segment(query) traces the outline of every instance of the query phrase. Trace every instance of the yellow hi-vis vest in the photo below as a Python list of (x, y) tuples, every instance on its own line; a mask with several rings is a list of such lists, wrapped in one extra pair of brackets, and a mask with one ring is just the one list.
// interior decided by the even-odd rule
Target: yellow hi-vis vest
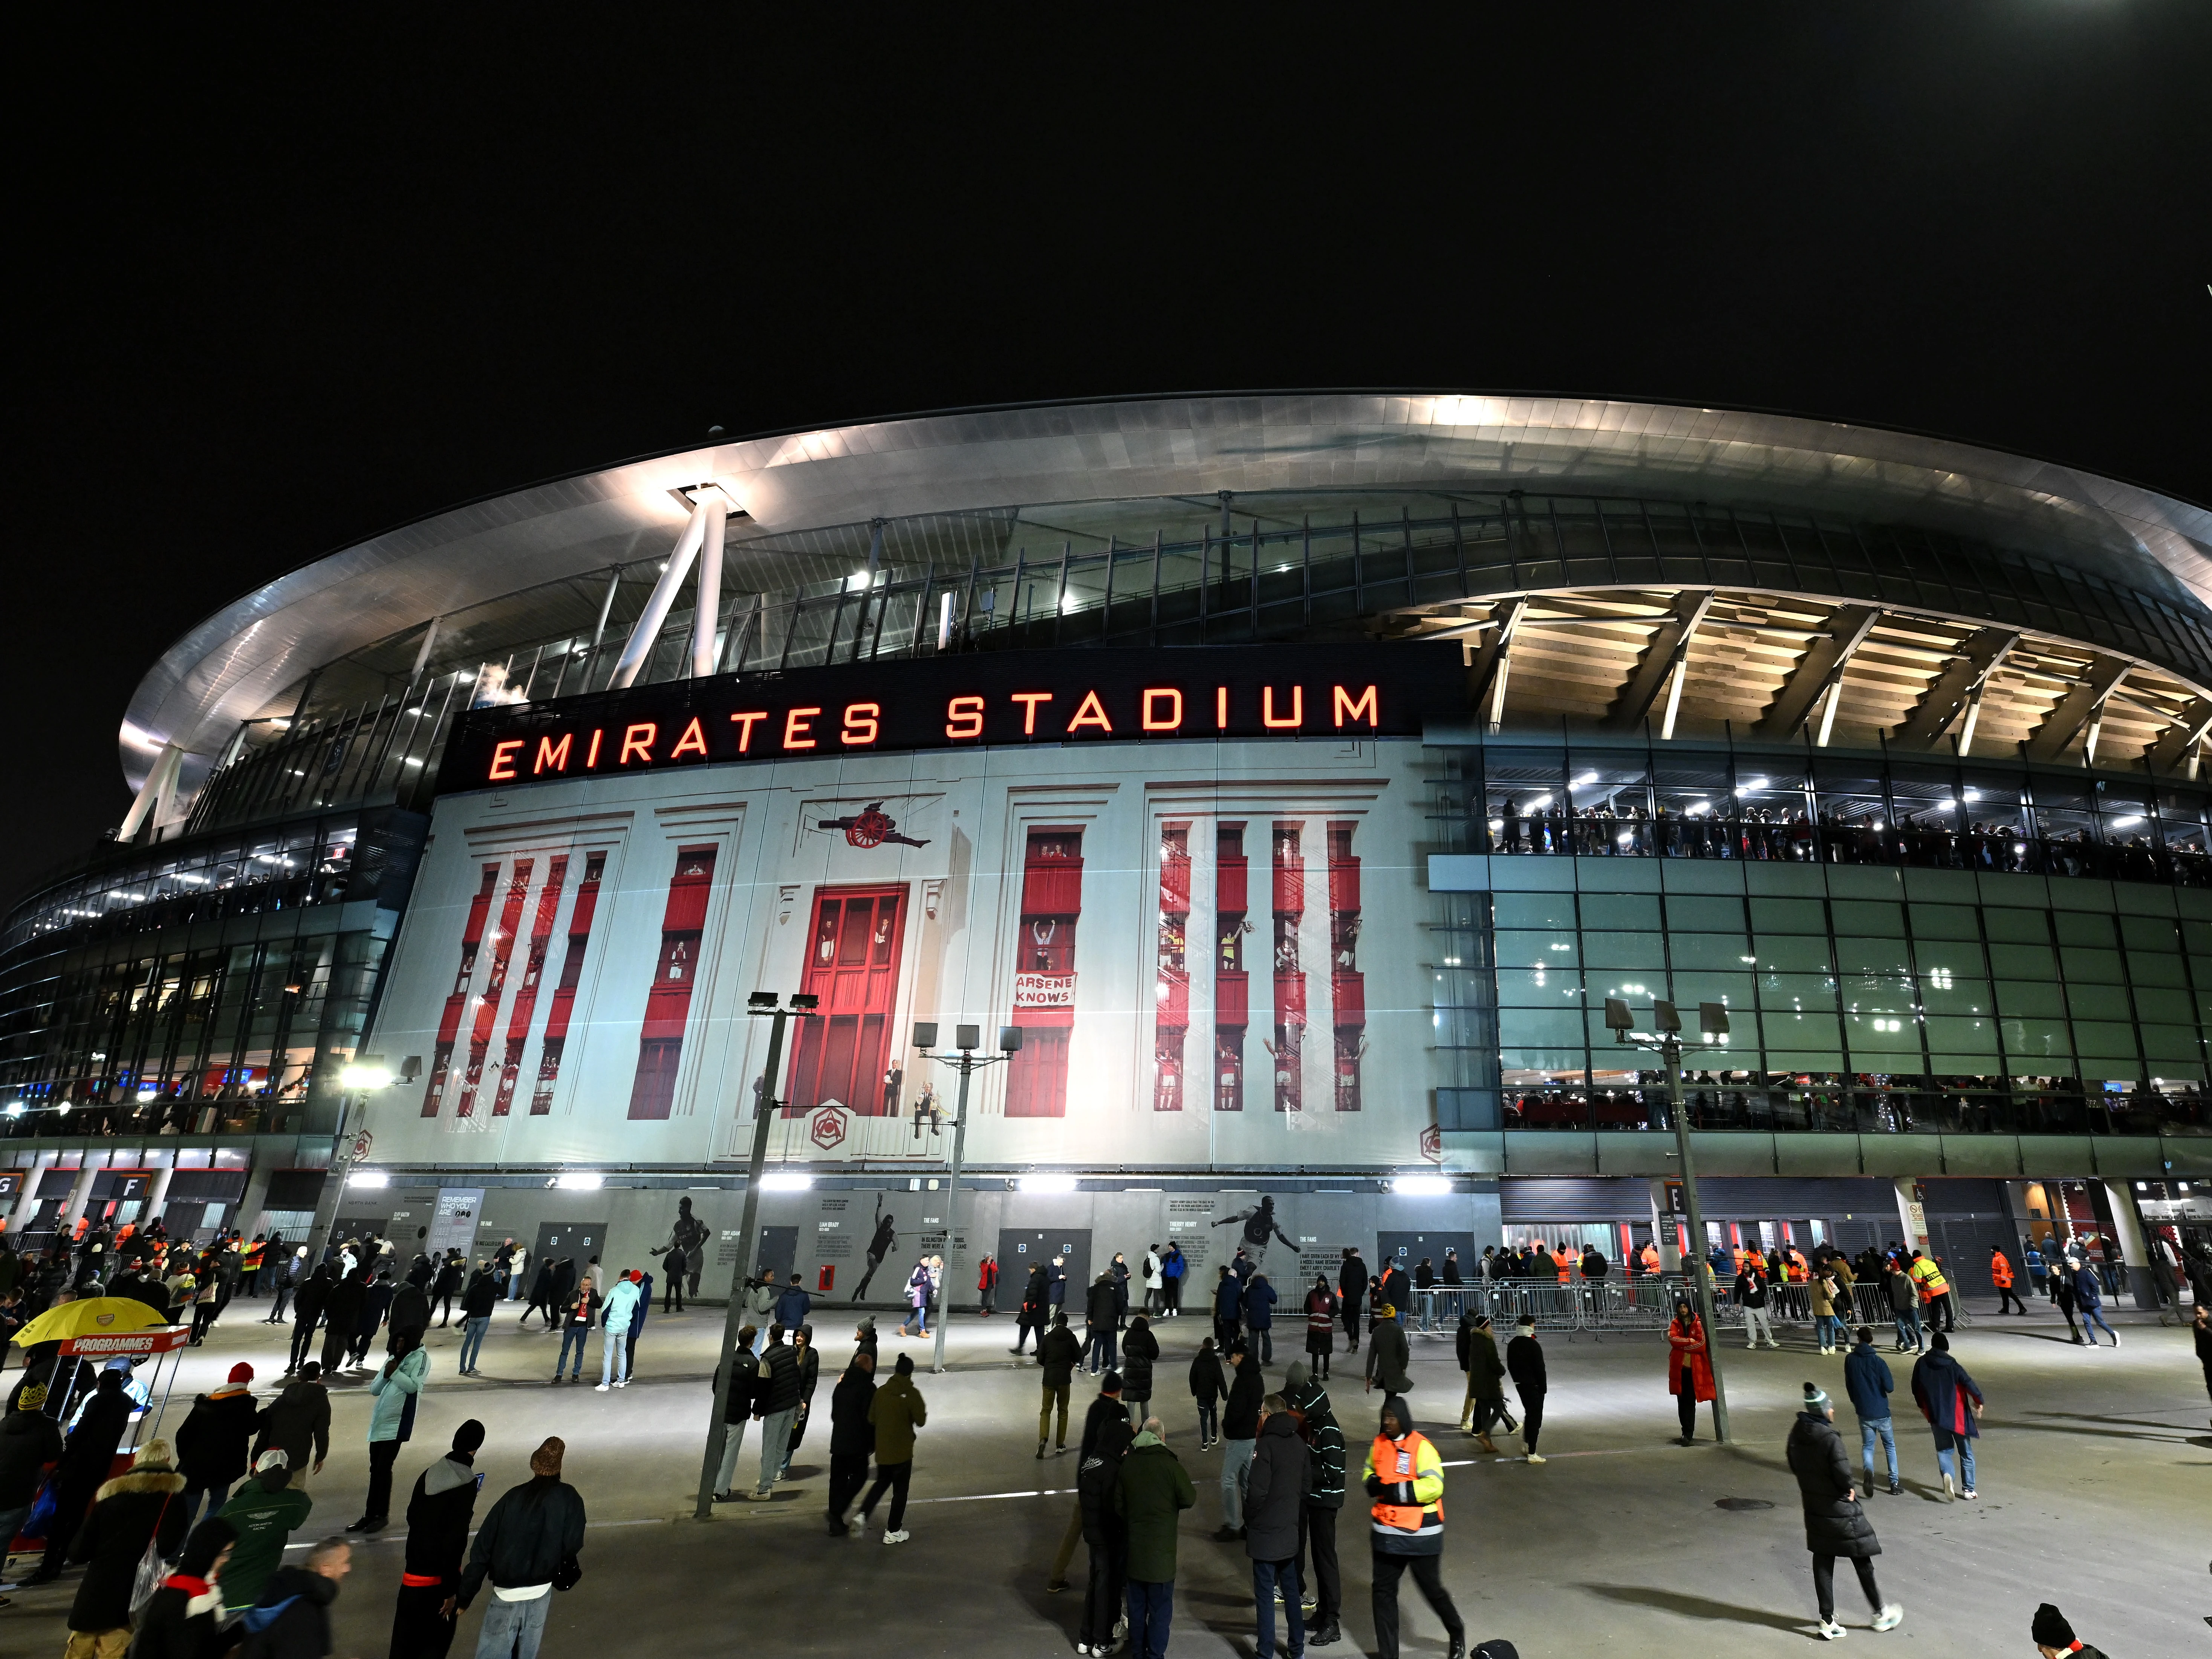
[(1425, 1504), (1403, 1504), (1380, 1498), (1372, 1504), (1373, 1530), (1378, 1534), (1392, 1534), (1412, 1537), (1441, 1534), (1444, 1521), (1441, 1496), (1441, 1457), (1417, 1430), (1397, 1441), (1378, 1435), (1371, 1444), (1368, 1469), (1386, 1486), (1416, 1485), (1425, 1473), (1433, 1475), (1440, 1484), (1437, 1496)]
[(1923, 1256), (1920, 1260), (1912, 1263), (1909, 1270), (1909, 1276), (1919, 1284), (1926, 1296), (1932, 1297), (1948, 1293), (1948, 1280), (1932, 1259)]

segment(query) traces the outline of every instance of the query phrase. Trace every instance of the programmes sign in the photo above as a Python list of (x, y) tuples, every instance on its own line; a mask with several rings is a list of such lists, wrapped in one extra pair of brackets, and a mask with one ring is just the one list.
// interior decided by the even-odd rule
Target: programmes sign
[(440, 783), (444, 793), (720, 763), (976, 747), (1188, 739), (1419, 738), (1425, 720), (1458, 715), (1465, 707), (1465, 676), (1458, 645), (1289, 646), (983, 653), (687, 681), (469, 714), (449, 745)]

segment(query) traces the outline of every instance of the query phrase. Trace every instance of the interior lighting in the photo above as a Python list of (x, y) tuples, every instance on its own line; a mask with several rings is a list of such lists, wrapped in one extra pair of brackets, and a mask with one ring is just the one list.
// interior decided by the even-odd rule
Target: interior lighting
[(1025, 1174), (1018, 1178), (1018, 1189), (1025, 1193), (1050, 1194), (1068, 1194), (1077, 1190), (1078, 1179), (1073, 1174)]
[(594, 1172), (569, 1172), (558, 1175), (554, 1183), (557, 1189), (574, 1191), (598, 1191), (605, 1187), (605, 1175)]
[(2142, 814), (2138, 813), (2122, 817), (2113, 820), (2111, 827), (2117, 829), (2125, 829), (2142, 823), (2145, 819)]
[(1968, 803), (1978, 802), (1981, 798), (1981, 792), (1973, 788), (1968, 788), (1962, 792), (1962, 799)]
[(349, 1173), (346, 1184), (350, 1188), (386, 1188), (391, 1184), (389, 1173), (380, 1170), (357, 1170)]
[(1735, 793), (1740, 797), (1753, 793), (1763, 791), (1768, 787), (1769, 780), (1763, 775), (1748, 781), (1736, 788)]
[(1549, 806), (1553, 798), (1549, 793), (1546, 793), (1536, 797), (1528, 803), (1527, 811), (1531, 813), (1540, 811)]
[(1413, 1197), (1438, 1197), (1450, 1195), (1453, 1182), (1448, 1177), (1431, 1176), (1395, 1176), (1391, 1182), (1392, 1192), (1398, 1195)]
[(795, 1172), (780, 1171), (764, 1175), (762, 1184), (763, 1190), (775, 1192), (794, 1192), (809, 1190), (814, 1186), (814, 1178), (811, 1175)]
[(1686, 816), (1695, 816), (1709, 813), (1712, 809), (1711, 800), (1699, 800), (1691, 804), (1685, 809)]
[(1572, 787), (1581, 787), (1595, 783), (1598, 780), (1598, 774), (1594, 771), (1588, 771), (1576, 777), (1572, 781)]
[(20, 1117), (25, 1110), (25, 1103), (21, 1098), (9, 1102), (4, 1109), (5, 1115), (10, 1117)]
[(393, 1073), (380, 1057), (365, 1057), (342, 1067), (340, 1077), (342, 1086), (353, 1089), (380, 1090), (389, 1087), (393, 1080)]

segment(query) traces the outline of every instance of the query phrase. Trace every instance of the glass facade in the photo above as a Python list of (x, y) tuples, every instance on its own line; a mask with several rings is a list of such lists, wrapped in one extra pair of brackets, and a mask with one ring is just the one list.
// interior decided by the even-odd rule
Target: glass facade
[(1604, 1026), (1603, 1000), (1626, 1000), (1648, 1030), (1652, 1000), (1724, 1007), (1730, 1031), (1687, 1057), (1693, 1127), (2027, 1133), (2212, 1132), (2204, 1088), (2212, 1022), (2212, 893), (2204, 887), (2204, 795), (2058, 772), (1776, 751), (1504, 744), (1452, 750), (1438, 805), (1444, 839), (1468, 852), (1461, 891), (1443, 893), (1437, 975), (1439, 1041), (1465, 1052), (1465, 1089), (1449, 1092), (1450, 1127), (1642, 1129), (1668, 1123), (1663, 1081)]

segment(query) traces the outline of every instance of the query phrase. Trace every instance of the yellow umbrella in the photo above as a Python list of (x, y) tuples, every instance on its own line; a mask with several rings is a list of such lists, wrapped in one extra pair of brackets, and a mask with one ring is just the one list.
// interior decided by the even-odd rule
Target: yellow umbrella
[(101, 1297), (74, 1301), (49, 1310), (18, 1331), (12, 1341), (25, 1347), (44, 1342), (90, 1335), (122, 1334), (167, 1325), (162, 1315), (142, 1302), (128, 1297)]

